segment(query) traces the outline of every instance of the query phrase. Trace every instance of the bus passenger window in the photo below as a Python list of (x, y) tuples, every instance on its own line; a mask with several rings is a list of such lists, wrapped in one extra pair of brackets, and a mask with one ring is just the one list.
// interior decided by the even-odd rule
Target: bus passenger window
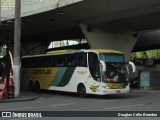
[(35, 58), (30, 58), (31, 62), (30, 65), (31, 63), (31, 67), (35, 68), (36, 66), (35, 65), (36, 63)]
[(41, 65), (39, 66), (44, 67), (45, 67), (46, 62), (45, 57), (42, 57), (41, 60)]
[(61, 67), (65, 65), (65, 56), (57, 56), (56, 61), (56, 65), (57, 67)]
[(67, 58), (67, 66), (75, 66), (76, 60), (75, 59), (75, 55), (68, 55)]
[(53, 55), (51, 58), (51, 67), (55, 67), (55, 57)]
[(52, 58), (50, 57), (46, 57), (45, 63), (46, 61), (45, 67), (51, 67), (52, 65)]
[(31, 63), (30, 60), (31, 62), (30, 58), (25, 58), (27, 59), (22, 59), (22, 67), (26, 68), (30, 68), (31, 67)]
[(87, 62), (86, 58), (87, 60), (86, 53), (80, 53), (82, 54), (78, 54), (77, 59), (77, 66), (87, 67), (85, 66), (87, 66)]

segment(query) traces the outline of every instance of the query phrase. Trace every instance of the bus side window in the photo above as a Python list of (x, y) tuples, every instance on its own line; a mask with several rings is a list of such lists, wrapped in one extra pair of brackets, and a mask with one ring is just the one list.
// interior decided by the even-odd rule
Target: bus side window
[(52, 58), (50, 56), (46, 56), (45, 59), (45, 67), (51, 67), (52, 65)]
[(39, 67), (39, 59), (37, 58), (32, 58), (32, 67), (35, 68)]
[(36, 60), (36, 67), (42, 67), (41, 64), (41, 57), (35, 58)]
[(31, 66), (29, 58), (23, 58), (22, 61), (22, 67), (27, 68), (29, 68)]
[(40, 63), (40, 67), (45, 67), (45, 57), (41, 57), (40, 60), (41, 60)]
[(55, 57), (53, 55), (51, 58), (51, 67), (55, 67)]
[(81, 53), (77, 55), (77, 66), (87, 67), (87, 54), (85, 53)]
[(65, 56), (57, 56), (56, 59), (56, 66), (59, 67), (64, 67), (65, 65)]
[(76, 61), (75, 56), (74, 54), (69, 54), (71, 55), (67, 55), (67, 66), (71, 67), (75, 66)]
[(30, 58), (26, 58), (26, 67), (28, 68), (32, 67), (32, 65), (30, 61), (31, 61)]
[(89, 58), (89, 69), (91, 74), (94, 80), (95, 79), (96, 81), (100, 81), (100, 67), (98, 58), (97, 54), (93, 53), (89, 53), (88, 60)]
[(34, 58), (30, 58), (30, 63), (32, 68), (35, 68), (35, 62)]

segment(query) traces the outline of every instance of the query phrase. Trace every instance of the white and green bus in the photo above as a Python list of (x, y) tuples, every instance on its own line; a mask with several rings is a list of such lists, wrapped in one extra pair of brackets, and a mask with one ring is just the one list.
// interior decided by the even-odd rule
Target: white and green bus
[(105, 95), (110, 94), (114, 94), (129, 93), (129, 85), (127, 65), (124, 56), (122, 52), (112, 50), (94, 49), (89, 50), (69, 50), (51, 51), (41, 55), (27, 56), (22, 57), (21, 62), (21, 87), (27, 89), (39, 91), (42, 89), (49, 90), (61, 91), (72, 92), (76, 92), (82, 97), (86, 96), (86, 94)]

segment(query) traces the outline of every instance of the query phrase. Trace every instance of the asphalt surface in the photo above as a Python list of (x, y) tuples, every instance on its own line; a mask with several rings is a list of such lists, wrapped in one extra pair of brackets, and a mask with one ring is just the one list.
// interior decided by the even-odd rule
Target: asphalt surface
[[(160, 103), (159, 105), (160, 97), (160, 92), (157, 90), (145, 90), (141, 89), (143, 90), (133, 90), (128, 94), (117, 95), (101, 96), (90, 96), (87, 98), (81, 98), (76, 94), (58, 92), (50, 91), (44, 91), (41, 93), (37, 93), (25, 91), (21, 91), (21, 95), (19, 98), (15, 98), (15, 101), (8, 100), (8, 102), (4, 102), (0, 103), (0, 110), (3, 111), (10, 111), (14, 112), (18, 111), (22, 112), (23, 111), (32, 111), (30, 112), (37, 111), (44, 112), (48, 111), (47, 114), (51, 113), (49, 115), (54, 116), (58, 113), (54, 113), (59, 111), (61, 116), (57, 117), (53, 117), (31, 118), (0, 118), (0, 120), (21, 120), (25, 119), (30, 120), (49, 120), (53, 119), (58, 120), (56, 119), (65, 120), (79, 120), (83, 119), (90, 120), (98, 119), (107, 120), (105, 119), (114, 120), (123, 120), (127, 119), (132, 120), (159, 120), (159, 118), (155, 117), (121, 117), (123, 116), (117, 117), (96, 117), (101, 111), (103, 112), (110, 111), (114, 111), (123, 112), (135, 111), (136, 113), (139, 111), (160, 111)], [(71, 117), (78, 113), (74, 112), (83, 113), (78, 111), (88, 111), (87, 114), (91, 114), (95, 117), (88, 116), (90, 117)], [(31, 98), (36, 96), (38, 98), (30, 100), (27, 98)], [(72, 116), (68, 117), (65, 116), (69, 114)], [(23, 99), (26, 98), (26, 101)], [(19, 100), (21, 99), (22, 101)]]
[[(2, 100), (0, 100), (0, 103), (7, 102), (15, 102), (26, 101), (30, 101), (35, 100), (40, 98), (41, 94), (41, 93), (37, 93), (28, 91), (21, 90), (20, 92), (20, 96), (16, 98), (10, 99), (5, 98)], [(160, 90), (146, 89), (136, 89), (132, 88), (130, 92), (137, 93), (151, 93), (149, 94), (156, 93), (160, 93)], [(42, 93), (47, 93), (49, 92), (47, 91), (42, 91)], [(49, 91), (50, 94), (52, 92), (50, 91)]]

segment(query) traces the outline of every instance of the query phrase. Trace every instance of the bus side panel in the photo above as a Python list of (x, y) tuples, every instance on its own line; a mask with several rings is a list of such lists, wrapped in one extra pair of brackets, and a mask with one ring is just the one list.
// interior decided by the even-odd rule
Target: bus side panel
[(60, 67), (57, 72), (54, 79), (53, 80), (49, 86), (49, 88), (47, 89), (52, 90), (64, 91), (73, 92), (73, 90), (71, 86), (73, 83), (73, 77), (72, 77), (75, 71), (75, 67), (66, 67), (68, 68), (64, 67)]
[[(90, 72), (88, 68), (89, 67), (53, 67), (51, 68), (30, 68), (22, 69), (22, 73), (23, 73), (21, 77), (22, 88), (28, 88), (29, 82), (29, 80), (32, 80), (35, 84), (35, 81), (39, 81), (41, 88), (41, 89), (52, 90), (62, 91), (73, 92), (77, 92), (77, 90), (78, 84), (82, 83), (85, 85), (86, 89), (86, 93), (91, 94), (98, 94), (100, 93), (96, 91), (99, 89), (100, 82), (95, 81), (91, 76)], [(36, 71), (43, 70), (48, 71), (46, 70), (51, 70), (51, 72), (49, 73), (38, 72)]]
[(52, 81), (51, 84), (47, 87), (52, 86), (58, 86), (60, 84), (61, 80), (63, 77), (66, 71), (67, 67), (59, 67), (56, 72), (53, 78), (52, 77)]
[(65, 87), (67, 84), (68, 86), (68, 84), (70, 81), (75, 70), (75, 67), (60, 67), (62, 68), (58, 68), (58, 70), (51, 84), (50, 85), (50, 86)]
[[(21, 71), (21, 88), (24, 89), (28, 89), (29, 87), (29, 82), (30, 80), (33, 81), (34, 84), (36, 80), (37, 81), (41, 84), (40, 85), (41, 89), (48, 89), (48, 88), (55, 76), (57, 72), (58, 68), (56, 67), (54, 68), (22, 68)], [(50, 72), (47, 72), (48, 71)]]
[(74, 89), (74, 92), (77, 92), (77, 88), (80, 83), (81, 85), (81, 83), (85, 85), (86, 91), (86, 93), (93, 94), (94, 94), (94, 93), (91, 88), (91, 87), (93, 84), (93, 78), (89, 76), (91, 76), (89, 69), (86, 67), (87, 68), (83, 67), (77, 67), (75, 71), (73, 76), (74, 80), (74, 85), (73, 83), (74, 87), (73, 85)]
[(34, 80), (38, 80), (40, 83), (41, 89), (46, 89), (47, 90), (49, 86), (52, 82), (55, 77), (56, 74), (58, 70), (58, 67), (53, 67), (55, 68), (45, 68), (45, 70), (51, 70), (51, 73), (46, 74), (42, 74), (34, 75)]
[[(83, 83), (86, 87), (87, 91), (86, 89), (87, 93), (89, 91), (91, 91), (91, 89), (87, 87), (90, 85), (90, 82), (88, 82), (88, 78), (90, 73), (89, 72), (88, 68), (84, 67), (68, 67), (64, 74), (65, 75), (61, 75), (64, 77), (60, 80), (60, 82), (57, 86), (50, 86), (50, 88), (48, 89), (53, 90), (62, 91), (73, 92), (77, 92), (77, 90), (78, 84)], [(54, 79), (52, 84), (53, 85), (54, 85)]]
[(89, 68), (79, 67), (77, 67), (74, 73), (73, 77), (75, 82), (74, 83), (74, 87), (73, 85), (74, 89), (74, 92), (77, 92), (77, 88), (80, 83), (84, 84), (86, 88), (86, 93), (89, 94), (101, 94), (101, 95), (103, 94), (102, 87), (102, 82), (94, 80), (90, 73)]
[(64, 73), (62, 80), (61, 78), (61, 82), (57, 85), (63, 87), (67, 85), (68, 85), (71, 80), (73, 74), (75, 70), (75, 67), (68, 67), (66, 70), (65, 75)]

